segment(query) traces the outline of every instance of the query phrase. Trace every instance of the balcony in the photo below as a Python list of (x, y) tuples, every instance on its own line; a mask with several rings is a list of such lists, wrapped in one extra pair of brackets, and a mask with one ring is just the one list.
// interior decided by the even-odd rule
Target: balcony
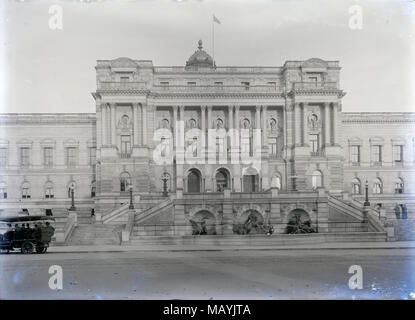
[(123, 159), (127, 159), (131, 158), (131, 153), (120, 153), (120, 158)]
[(316, 151), (311, 151), (310, 153), (311, 157), (324, 157), (324, 153), (323, 150), (318, 150)]

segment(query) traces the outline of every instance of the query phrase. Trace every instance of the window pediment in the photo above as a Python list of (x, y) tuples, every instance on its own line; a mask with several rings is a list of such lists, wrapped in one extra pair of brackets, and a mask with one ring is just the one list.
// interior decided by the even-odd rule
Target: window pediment
[(361, 146), (363, 143), (362, 139), (358, 137), (353, 137), (355, 138), (352, 138), (348, 140), (350, 146), (351, 145), (357, 145)]
[(380, 137), (371, 137), (369, 140), (371, 145), (384, 145), (384, 138)]
[(66, 147), (78, 147), (79, 143), (79, 141), (72, 139), (68, 139), (64, 141), (63, 144)]
[(20, 147), (27, 147), (31, 148), (33, 143), (33, 141), (28, 139), (22, 139), (18, 141), (17, 144)]

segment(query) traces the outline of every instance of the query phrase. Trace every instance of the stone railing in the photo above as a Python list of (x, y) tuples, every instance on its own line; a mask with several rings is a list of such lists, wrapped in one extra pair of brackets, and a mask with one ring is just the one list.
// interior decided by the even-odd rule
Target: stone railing
[(102, 82), (98, 82), (98, 90), (143, 90), (147, 89), (146, 86), (146, 82), (140, 81), (142, 82), (126, 82), (100, 81)]
[(215, 73), (279, 73), (282, 67), (267, 67), (245, 66), (227, 66), (212, 68), (205, 68), (191, 69), (181, 66), (160, 66), (158, 67), (154, 67), (154, 72), (159, 73), (168, 73), (193, 72), (197, 72), (199, 71)]
[(255, 93), (280, 93), (283, 91), (282, 88), (274, 85), (154, 85), (153, 90), (160, 93), (166, 92), (183, 93), (190, 93), (194, 92), (201, 93), (244, 93), (248, 92)]
[(294, 82), (293, 85), (293, 90), (318, 90), (325, 89), (338, 90), (338, 83), (334, 82)]
[(119, 217), (127, 212), (130, 204), (128, 203), (130, 202), (127, 202), (125, 203), (116, 209), (107, 214), (102, 217), (101, 221), (105, 224)]
[(65, 225), (63, 229), (61, 230), (56, 230), (54, 236), (56, 240), (56, 243), (60, 244), (64, 244), (67, 241), (73, 230), (77, 225), (77, 213), (75, 212), (70, 212)]

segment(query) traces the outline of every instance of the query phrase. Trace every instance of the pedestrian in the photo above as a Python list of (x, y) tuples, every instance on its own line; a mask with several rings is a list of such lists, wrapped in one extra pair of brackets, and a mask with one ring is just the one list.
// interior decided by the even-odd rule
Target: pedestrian
[(401, 213), (401, 209), (399, 205), (397, 204), (396, 203), (394, 210), (396, 218), (396, 219), (400, 219)]
[(45, 233), (43, 238), (44, 238), (46, 242), (50, 242), (52, 237), (54, 234), (55, 229), (51, 226), (49, 222), (46, 222), (46, 225), (44, 229), (44, 233)]

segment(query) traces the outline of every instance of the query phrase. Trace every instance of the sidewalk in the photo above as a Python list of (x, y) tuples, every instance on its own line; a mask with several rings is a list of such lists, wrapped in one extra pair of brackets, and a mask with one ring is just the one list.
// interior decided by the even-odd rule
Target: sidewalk
[(279, 246), (222, 246), (200, 245), (97, 245), (75, 246), (52, 246), (48, 248), (48, 252), (53, 253), (78, 253), (101, 252), (141, 252), (139, 251), (155, 252), (200, 251), (229, 251), (260, 250), (264, 251), (279, 250), (327, 250), (364, 249), (368, 250), (379, 249), (415, 249), (415, 241), (399, 241), (397, 242), (359, 242), (325, 243), (293, 245)]

